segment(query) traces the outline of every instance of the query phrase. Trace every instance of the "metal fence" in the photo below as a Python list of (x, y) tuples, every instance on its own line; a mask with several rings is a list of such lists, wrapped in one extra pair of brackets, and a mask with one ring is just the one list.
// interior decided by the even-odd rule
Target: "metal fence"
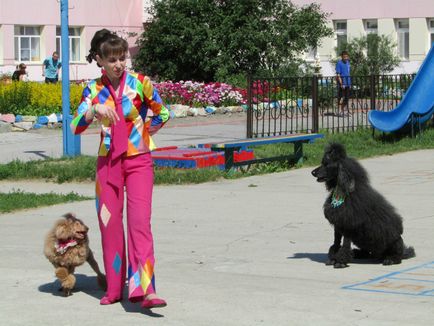
[(362, 128), (370, 127), (367, 117), (368, 111), (373, 109), (387, 111), (395, 108), (410, 85), (415, 75), (373, 75), (369, 76), (352, 76), (348, 105), (344, 107), (338, 101), (339, 88), (335, 77), (319, 77), (321, 76), (286, 78), (255, 78), (249, 77), (248, 88), (247, 137), (253, 138), (301, 133), (310, 133), (322, 130), (330, 132), (347, 132)]

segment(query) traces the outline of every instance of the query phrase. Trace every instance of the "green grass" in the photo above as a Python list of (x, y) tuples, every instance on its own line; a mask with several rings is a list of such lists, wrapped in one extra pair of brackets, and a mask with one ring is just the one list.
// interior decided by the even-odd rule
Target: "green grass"
[(75, 181), (94, 180), (96, 161), (96, 157), (84, 156), (81, 156), (73, 158), (51, 159), (30, 161), (28, 162), (22, 162), (18, 160), (13, 161), (7, 164), (0, 164), (0, 180), (11, 179), (42, 179), (55, 181), (61, 183), (71, 181)]
[[(434, 149), (434, 129), (430, 129), (424, 130), (423, 134), (414, 138), (398, 136), (392, 137), (390, 134), (383, 138), (378, 135), (374, 138), (372, 136), (372, 131), (366, 129), (348, 133), (325, 134), (325, 138), (321, 139), (317, 139), (314, 143), (304, 145), (303, 150), (305, 157), (303, 166), (314, 166), (319, 165), (323, 154), (325, 145), (331, 142), (339, 142), (345, 145), (348, 155), (358, 159), (368, 158), (378, 156), (390, 155), (403, 152), (425, 149)], [(256, 157), (262, 157), (283, 155), (293, 150), (293, 144), (279, 144), (268, 147), (264, 145), (254, 149)], [(268, 168), (274, 167), (275, 170), (281, 170), (286, 167), (280, 163), (271, 163)]]
[(372, 131), (367, 129), (344, 134), (337, 134), (329, 135), (324, 139), (304, 147), (304, 152), (308, 159), (304, 165), (316, 165), (320, 163), (324, 149), (324, 145), (330, 142), (339, 142), (345, 145), (348, 155), (355, 158), (360, 159), (394, 154), (416, 150), (429, 149), (434, 149), (434, 129), (430, 129), (424, 130), (422, 134), (414, 138), (408, 137), (388, 135), (382, 139), (378, 133), (374, 139), (372, 136)]
[[(313, 166), (319, 164), (326, 144), (335, 141), (343, 143), (346, 147), (348, 155), (359, 159), (421, 149), (434, 149), (434, 128), (425, 130), (425, 131), (416, 138), (388, 136), (383, 139), (378, 136), (374, 139), (370, 130), (361, 130), (349, 133), (327, 134), (325, 138), (317, 140), (312, 144), (303, 145), (305, 159), (303, 166)], [(0, 180), (39, 179), (54, 181), (59, 183), (68, 182), (93, 181), (95, 176), (96, 157), (81, 156), (74, 158), (51, 159), (26, 162), (14, 161), (7, 164), (0, 165)], [(188, 184), (215, 181), (223, 178), (228, 179), (283, 171), (288, 169), (286, 164), (279, 162), (274, 162), (266, 164), (255, 164), (248, 171), (244, 172), (237, 170), (226, 172), (214, 168), (208, 169), (186, 170), (168, 168), (155, 168), (155, 184)], [(293, 151), (293, 144), (278, 144), (256, 147), (254, 150), (257, 157), (267, 157), (287, 154)]]
[(73, 192), (63, 195), (62, 194), (48, 193), (43, 194), (27, 193), (19, 190), (6, 193), (0, 193), (0, 213), (4, 213), (24, 209), (33, 208), (77, 201), (80, 201), (92, 199), (92, 197), (81, 196)]

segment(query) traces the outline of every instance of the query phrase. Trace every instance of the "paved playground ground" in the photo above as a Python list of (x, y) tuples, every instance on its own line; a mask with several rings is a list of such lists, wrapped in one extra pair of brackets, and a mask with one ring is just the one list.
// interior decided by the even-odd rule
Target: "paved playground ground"
[[(156, 134), (153, 138), (158, 147), (174, 146), (185, 147), (203, 143), (227, 141), (246, 137), (246, 113), (227, 114), (229, 115), (212, 115), (204, 117), (192, 117), (169, 120), (171, 121)], [(61, 129), (49, 129), (45, 128), (26, 132), (12, 132), (0, 133), (0, 152), (5, 154), (0, 156), (0, 164), (7, 163), (15, 159), (23, 161), (51, 158), (60, 158), (63, 154), (63, 138)], [(100, 135), (100, 127), (95, 123), (80, 136), (81, 147), (81, 154), (96, 156), (99, 147)]]
[[(186, 186), (159, 186), (154, 189), (153, 228), (156, 246), (156, 280), (159, 294), (168, 301), (168, 307), (150, 312), (126, 301), (109, 306), (99, 306), (99, 298), (104, 294), (97, 288), (96, 279), (88, 265), (77, 269), (77, 291), (66, 299), (58, 293), (52, 267), (42, 254), (44, 236), (54, 221), (63, 213), (73, 211), (90, 226), (90, 240), (97, 259), (102, 266), (100, 241), (93, 201), (76, 202), (0, 215), (0, 325), (7, 325), (205, 325), (395, 325), (431, 325), (434, 319), (434, 200), (434, 150), (425, 150), (365, 160), (361, 163), (368, 169), (373, 185), (392, 202), (404, 218), (404, 241), (416, 249), (417, 257), (393, 266), (365, 263), (353, 263), (349, 268), (337, 270), (325, 265), (326, 253), (333, 239), (333, 231), (322, 215), (322, 205), (326, 195), (323, 185), (317, 183), (306, 168), (275, 174)], [(1, 192), (16, 189), (38, 192), (76, 192), (93, 195), (93, 184), (72, 184), (58, 185), (31, 182), (0, 182)]]

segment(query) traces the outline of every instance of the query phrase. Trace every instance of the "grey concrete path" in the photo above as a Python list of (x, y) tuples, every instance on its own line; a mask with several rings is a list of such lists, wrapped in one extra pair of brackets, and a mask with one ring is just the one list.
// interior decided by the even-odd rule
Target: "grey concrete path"
[[(159, 294), (168, 300), (168, 307), (150, 313), (142, 311), (138, 305), (125, 302), (108, 306), (98, 305), (102, 292), (97, 289), (95, 276), (87, 265), (78, 269), (77, 293), (67, 299), (58, 295), (52, 268), (42, 253), (44, 235), (62, 213), (73, 211), (90, 226), (91, 246), (101, 263), (100, 238), (92, 200), (0, 215), (0, 325), (205, 325), (271, 325), (432, 325), (434, 318), (434, 279), (434, 266), (430, 265), (403, 274), (398, 272), (434, 261), (433, 247), (434, 203), (434, 151), (428, 150), (361, 161), (370, 173), (373, 185), (390, 200), (404, 217), (404, 241), (416, 248), (417, 257), (394, 266), (354, 263), (349, 268), (338, 270), (324, 265), (327, 251), (332, 241), (333, 231), (322, 215), (322, 205), (326, 195), (323, 185), (317, 183), (310, 175), (310, 169), (299, 169), (283, 173), (188, 186), (157, 186), (154, 193), (153, 226), (156, 248), (156, 279)], [(45, 183), (4, 183), (0, 184), (2, 191), (20, 188), (24, 190), (59, 191), (59, 186)], [(85, 194), (93, 193), (93, 184), (63, 185), (65, 192), (72, 190)], [(350, 290), (342, 287), (370, 281), (375, 283), (357, 286)], [(387, 278), (375, 279), (393, 272), (397, 273)]]
[[(186, 146), (204, 143), (228, 140), (232, 140), (246, 137), (246, 116), (244, 112), (224, 115), (215, 115), (204, 117), (193, 117), (173, 119), (153, 137), (157, 147), (176, 146)], [(49, 157), (57, 158), (63, 156), (63, 138), (61, 129), (40, 129), (27, 132), (9, 132), (0, 134), (0, 164), (9, 162), (15, 159), (24, 161), (42, 159)], [(81, 135), (81, 154), (96, 156), (100, 138), (99, 129), (96, 125), (95, 127), (90, 128)]]

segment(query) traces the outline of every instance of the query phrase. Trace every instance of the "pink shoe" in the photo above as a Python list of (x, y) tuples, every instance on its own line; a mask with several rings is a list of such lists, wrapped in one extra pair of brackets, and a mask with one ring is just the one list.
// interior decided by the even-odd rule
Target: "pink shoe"
[(109, 297), (105, 296), (100, 300), (100, 305), (108, 305), (113, 304), (117, 302), (121, 301), (121, 299), (110, 299)]
[(167, 306), (167, 304), (165, 300), (157, 298), (153, 299), (144, 299), (142, 302), (141, 306), (144, 308), (150, 309), (153, 308), (159, 308)]

